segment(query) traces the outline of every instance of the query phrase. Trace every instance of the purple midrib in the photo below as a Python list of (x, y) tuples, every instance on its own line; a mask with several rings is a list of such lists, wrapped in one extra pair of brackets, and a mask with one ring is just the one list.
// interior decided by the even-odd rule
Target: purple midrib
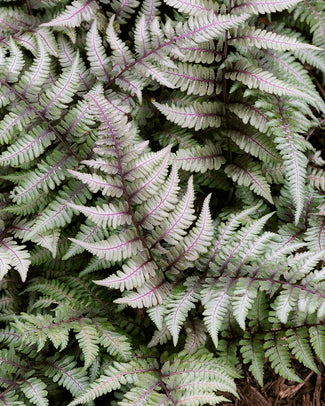
[(35, 188), (54, 172), (54, 171), (72, 155), (68, 154), (65, 156), (53, 167), (43, 176), (35, 183), (29, 187), (30, 188), (24, 190), (20, 193), (15, 195), (15, 197), (19, 197), (24, 195), (30, 191), (30, 190)]
[(136, 237), (132, 239), (117, 245), (112, 247), (106, 247), (94, 246), (96, 245), (91, 246), (91, 249), (94, 249), (98, 251), (108, 251), (118, 249), (126, 246), (133, 243), (134, 242), (140, 240), (139, 237)]
[(262, 77), (259, 76), (250, 72), (241, 70), (234, 70), (231, 72), (235, 72), (247, 75), (253, 77), (259, 81), (262, 82), (267, 83), (267, 84), (285, 91), (287, 92), (289, 90), (293, 92), (294, 93), (301, 93), (294, 89), (289, 89), (283, 86), (275, 84), (274, 83), (262, 78)]
[(325, 224), (325, 220), (324, 220), (321, 226), (321, 228), (318, 234), (318, 241), (319, 249), (322, 250), (321, 237), (324, 230)]
[(170, 264), (167, 266), (165, 271), (166, 271), (171, 268), (179, 261), (185, 256), (186, 256), (196, 244), (199, 240), (205, 229), (205, 228), (207, 221), (207, 213), (205, 213), (204, 219), (203, 219), (201, 228), (199, 233), (195, 239), (189, 247), (179, 256)]
[[(269, 38), (254, 36), (250, 35), (244, 36), (236, 36), (231, 38), (231, 40), (244, 39), (251, 39), (263, 41), (280, 44), (287, 45), (295, 46), (299, 46), (299, 43), (295, 44), (291, 42), (277, 40)], [(309, 44), (304, 44), (307, 45)]]
[(96, 55), (97, 59), (98, 60), (105, 75), (107, 79), (108, 81), (109, 79), (109, 75), (107, 71), (101, 58), (97, 49), (95, 38), (95, 34), (94, 36), (95, 30), (93, 30), (92, 39), (93, 48)]
[(32, 85), (34, 80), (38, 75), (43, 66), (44, 58), (44, 52), (42, 52), (41, 55), (40, 61), (37, 67), (37, 69), (29, 82), (27, 86), (22, 94), (25, 96), (27, 92)]
[(286, 137), (288, 141), (290, 149), (292, 154), (295, 167), (296, 181), (296, 187), (298, 191), (299, 189), (299, 165), (297, 161), (297, 158), (296, 153), (293, 146), (290, 134), (290, 132), (288, 129), (279, 100), (280, 99), (277, 99), (277, 103), (282, 120), (283, 126), (285, 130)]
[(16, 258), (18, 261), (20, 265), (20, 268), (23, 269), (23, 264), (20, 258), (13, 249), (3, 241), (0, 241), (0, 244), (7, 248)]
[(249, 139), (268, 154), (275, 158), (279, 158), (278, 157), (269, 151), (261, 144), (253, 138), (247, 134), (245, 133), (246, 134), (240, 133), (242, 134)]
[(257, 184), (260, 189), (267, 195), (268, 195), (268, 191), (266, 191), (264, 187), (258, 182), (250, 172), (243, 168), (241, 168), (252, 180), (255, 184)]
[[(67, 205), (68, 204), (64, 204), (60, 209), (51, 216), (46, 219), (41, 225), (43, 228), (45, 224), (52, 220), (57, 216), (64, 210), (66, 209)], [(81, 185), (72, 195), (72, 196), (65, 202), (68, 203), (74, 199), (85, 186), (86, 185)], [(36, 229), (40, 227), (38, 226), (37, 226)]]
[(192, 288), (182, 299), (178, 305), (173, 315), (173, 325), (175, 326), (176, 321), (178, 313), (182, 305), (187, 299), (188, 298), (193, 294), (197, 286), (201, 283), (201, 279), (199, 279)]
[(75, 72), (74, 69), (71, 69), (69, 76), (63, 87), (61, 89), (55, 96), (48, 105), (47, 105), (42, 113), (43, 114), (44, 114), (48, 111), (52, 104), (56, 102), (60, 97), (61, 95), (66, 89), (71, 82), (73, 76)]
[(176, 72), (170, 71), (166, 72), (171, 75), (177, 76), (182, 78), (185, 79), (190, 80), (197, 81), (201, 82), (214, 83), (214, 80), (205, 78), (191, 76), (183, 74), (180, 74)]
[(191, 194), (189, 194), (188, 198), (185, 203), (185, 206), (183, 210), (178, 218), (176, 222), (173, 222), (173, 225), (161, 236), (151, 245), (150, 249), (155, 247), (156, 245), (173, 231), (181, 220), (185, 214), (190, 204), (191, 196)]
[(145, 297), (152, 293), (156, 290), (160, 288), (164, 283), (165, 285), (165, 280), (163, 280), (157, 285), (145, 293), (141, 295), (135, 297), (131, 299), (128, 298), (128, 302), (131, 302), (136, 301)]
[(88, 0), (86, 4), (70, 16), (62, 19), (60, 20), (61, 24), (63, 21), (68, 21), (72, 19), (78, 14), (82, 12), (92, 1), (95, 1), (93, 0)]
[(193, 157), (177, 158), (176, 157), (175, 161), (179, 161), (196, 160), (204, 160), (217, 158), (221, 156), (222, 155), (210, 155), (208, 156)]
[(172, 39), (161, 45), (144, 55), (143, 55), (139, 58), (123, 68), (121, 72), (113, 78), (112, 78), (110, 82), (106, 84), (105, 88), (107, 87), (126, 72), (129, 69), (137, 63), (141, 62), (144, 59), (154, 53), (167, 46), (168, 46), (177, 41), (188, 38), (204, 30), (206, 30), (215, 26), (219, 25), (221, 26), (237, 20), (241, 20), (243, 18), (240, 16), (236, 17), (229, 20), (219, 21), (200, 27), (197, 29), (188, 33), (184, 34)]
[(171, 182), (171, 184), (164, 197), (162, 200), (160, 200), (159, 204), (149, 212), (141, 219), (140, 224), (141, 224), (156, 211), (163, 205), (169, 196), (174, 185), (174, 183), (176, 176), (176, 171), (174, 172), (175, 174)]
[(168, 111), (166, 112), (177, 114), (177, 115), (188, 116), (203, 117), (216, 116), (216, 113), (189, 113), (175, 110), (171, 109), (169, 109), (164, 106), (164, 110)]
[(119, 283), (128, 279), (138, 272), (138, 271), (150, 262), (150, 260), (148, 260), (142, 264), (134, 270), (129, 274), (122, 278), (118, 278), (114, 280), (110, 280), (109, 283)]
[(31, 110), (30, 106), (29, 108), (28, 106), (26, 109), (11, 121), (9, 125), (0, 133), (0, 138), (1, 138), (3, 134), (15, 125), (27, 112)]
[(35, 143), (36, 143), (50, 133), (50, 131), (48, 130), (46, 131), (45, 131), (40, 135), (36, 138), (34, 139), (28, 144), (24, 147), (17, 151), (11, 154), (4, 157), (5, 158), (0, 158), (0, 162), (4, 161), (18, 155), (24, 151), (28, 149)]

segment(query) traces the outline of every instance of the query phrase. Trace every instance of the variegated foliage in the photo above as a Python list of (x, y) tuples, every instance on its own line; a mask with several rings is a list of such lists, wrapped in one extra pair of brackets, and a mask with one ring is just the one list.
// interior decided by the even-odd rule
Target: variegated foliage
[(112, 0), (30, 0), (24, 4), (8, 1), (0, 7), (0, 217), (0, 322), (0, 405), (48, 405), (59, 399), (62, 405), (93, 404), (102, 395), (107, 404), (130, 405), (215, 405), (236, 394), (234, 379), (243, 374), (242, 359), (261, 386), (266, 358), (276, 373), (291, 381), (304, 379), (293, 369), (292, 358), (319, 374), (319, 360), (325, 363), (325, 254), (324, 161), (312, 142), (324, 122), (325, 103), (314, 82), (325, 74), (325, 5), (319, 0), (276, 0), (264, 2), (201, 0)]

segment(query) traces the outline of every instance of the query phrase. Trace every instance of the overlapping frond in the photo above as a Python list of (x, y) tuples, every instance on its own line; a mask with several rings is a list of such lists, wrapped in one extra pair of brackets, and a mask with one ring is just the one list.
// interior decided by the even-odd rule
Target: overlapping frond
[(121, 405), (214, 405), (236, 397), (235, 380), (241, 367), (262, 386), (265, 362), (284, 379), (303, 382), (306, 369), (318, 375), (325, 360), (325, 263), (324, 159), (321, 154), (325, 106), (322, 86), (325, 58), (324, 4), (318, 0), (223, 1), (201, 0), (91, 0), (33, 1), (6, 3), (0, 9), (0, 403), (6, 405), (92, 404), (117, 402)]

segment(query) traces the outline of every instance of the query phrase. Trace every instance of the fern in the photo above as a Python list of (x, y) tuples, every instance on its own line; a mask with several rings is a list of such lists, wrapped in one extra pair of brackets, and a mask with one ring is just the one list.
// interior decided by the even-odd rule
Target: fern
[(124, 1), (64, 0), (60, 2), (39, 1), (4, 3), (0, 9), (0, 354), (0, 403), (6, 405), (94, 404), (145, 405), (216, 405), (237, 396), (235, 380), (250, 374), (263, 386), (265, 364), (285, 379), (302, 382), (306, 369), (319, 374), (325, 361), (324, 346), (325, 304), (324, 260), (325, 256), (324, 160), (320, 148), (325, 109), (323, 89), (325, 8), (321, 1), (282, 0), (263, 2), (195, 0), (128, 0)]

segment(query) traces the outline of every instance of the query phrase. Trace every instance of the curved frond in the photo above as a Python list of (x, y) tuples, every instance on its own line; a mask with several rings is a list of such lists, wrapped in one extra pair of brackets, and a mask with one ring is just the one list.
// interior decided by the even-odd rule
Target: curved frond
[(195, 102), (187, 106), (180, 104), (163, 104), (156, 102), (152, 102), (158, 110), (165, 115), (167, 119), (179, 125), (184, 128), (194, 128), (196, 131), (210, 127), (219, 127), (221, 123), (222, 106), (217, 102)]

